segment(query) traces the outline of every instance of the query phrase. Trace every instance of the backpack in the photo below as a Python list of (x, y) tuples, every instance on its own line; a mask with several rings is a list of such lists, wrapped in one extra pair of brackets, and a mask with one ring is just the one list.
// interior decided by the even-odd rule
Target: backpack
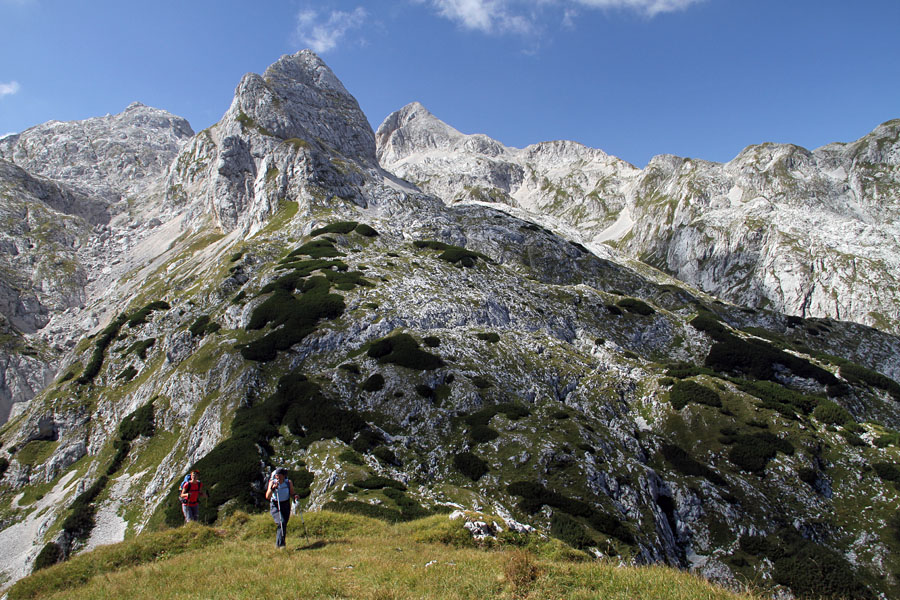
[(181, 499), (183, 504), (191, 505), (197, 505), (199, 498), (199, 494), (203, 485), (200, 481), (193, 482), (188, 481), (183, 483), (181, 487), (181, 492), (189, 494), (187, 499)]

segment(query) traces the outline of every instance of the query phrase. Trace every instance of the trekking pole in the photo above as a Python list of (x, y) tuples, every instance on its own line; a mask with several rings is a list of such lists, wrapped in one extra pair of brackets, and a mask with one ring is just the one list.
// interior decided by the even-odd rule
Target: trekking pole
[(294, 510), (299, 514), (304, 531), (304, 534), (308, 545), (310, 545), (310, 541), (303, 513), (304, 512), (300, 506), (299, 498), (295, 498), (294, 503)]

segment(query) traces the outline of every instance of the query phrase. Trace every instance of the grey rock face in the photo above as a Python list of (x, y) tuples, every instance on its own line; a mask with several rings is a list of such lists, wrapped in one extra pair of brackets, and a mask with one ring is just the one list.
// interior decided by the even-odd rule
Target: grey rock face
[(114, 202), (124, 197), (138, 195), (165, 171), (182, 143), (194, 134), (187, 121), (165, 111), (133, 103), (122, 113), (72, 122), (52, 121), (0, 140), (0, 157), (12, 162), (33, 174), (53, 179), (94, 198)]
[(770, 308), (795, 315), (852, 320), (894, 332), (900, 330), (898, 263), (900, 240), (897, 218), (900, 207), (900, 172), (898, 166), (900, 121), (890, 121), (853, 144), (832, 144), (811, 152), (797, 146), (769, 144), (749, 147), (727, 165), (659, 155), (643, 170), (572, 142), (548, 142), (517, 151), (480, 135), (466, 136), (439, 121), (419, 104), (412, 104), (389, 116), (377, 131), (378, 156), (384, 168), (417, 184), (447, 202), (493, 202), (528, 211), (536, 220), (579, 239), (597, 251), (603, 242), (717, 296), (745, 305)]
[(366, 183), (362, 173), (377, 171), (374, 136), (371, 127), (356, 102), (325, 64), (309, 50), (297, 53), (285, 56), (268, 68), (263, 75), (246, 74), (237, 87), (232, 104), (220, 122), (196, 137), (180, 154), (167, 181), (166, 197), (169, 207), (188, 205), (188, 226), (200, 227), (206, 215), (212, 214), (216, 224), (224, 230), (254, 231), (263, 225), (284, 200), (306, 204), (328, 198), (317, 198), (326, 191), (341, 198), (361, 201), (360, 187)]

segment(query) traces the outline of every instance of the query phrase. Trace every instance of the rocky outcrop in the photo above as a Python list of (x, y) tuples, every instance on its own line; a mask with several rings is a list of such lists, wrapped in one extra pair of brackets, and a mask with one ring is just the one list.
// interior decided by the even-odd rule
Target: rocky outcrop
[(188, 226), (199, 227), (211, 213), (217, 226), (227, 232), (237, 229), (253, 232), (262, 226), (284, 201), (299, 201), (305, 205), (327, 199), (321, 197), (325, 192), (349, 200), (363, 202), (359, 189), (365, 182), (363, 171), (377, 171), (373, 131), (357, 103), (321, 59), (308, 50), (282, 57), (261, 75), (250, 73), (241, 79), (230, 107), (219, 123), (201, 133), (179, 154), (167, 183), (167, 204), (171, 207), (187, 206)]
[(0, 142), (0, 157), (12, 162), (31, 173), (57, 181), (83, 194), (110, 204), (129, 198), (135, 199), (164, 173), (183, 142), (194, 134), (187, 121), (170, 113), (134, 102), (120, 114), (69, 122), (52, 121), (29, 129), (22, 133), (5, 137)]
[(721, 298), (755, 307), (765, 307), (795, 315), (852, 320), (894, 332), (900, 330), (898, 266), (900, 193), (898, 121), (888, 122), (852, 144), (832, 144), (813, 151), (789, 145), (766, 144), (749, 147), (727, 165), (663, 155), (654, 158), (644, 170), (571, 142), (548, 142), (520, 150), (506, 147), (482, 135), (464, 135), (438, 120), (420, 105), (414, 103), (389, 116), (377, 130), (378, 155), (385, 169), (414, 182), (446, 202), (493, 202), (528, 211), (534, 218), (599, 250), (603, 242)]

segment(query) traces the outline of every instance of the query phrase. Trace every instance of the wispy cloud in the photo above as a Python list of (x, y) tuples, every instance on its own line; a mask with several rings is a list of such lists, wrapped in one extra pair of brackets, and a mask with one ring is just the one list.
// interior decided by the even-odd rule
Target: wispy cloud
[(576, 3), (589, 8), (616, 9), (621, 9), (632, 10), (650, 17), (667, 12), (673, 12), (683, 10), (703, 0), (575, 0)]
[(334, 49), (350, 32), (363, 26), (368, 16), (367, 11), (362, 7), (358, 7), (351, 11), (335, 11), (327, 12), (314, 9), (304, 9), (298, 13), (295, 34), (296, 40), (303, 45), (307, 46), (317, 53), (324, 53)]
[(16, 94), (22, 88), (17, 81), (12, 81), (8, 83), (0, 83), (0, 98), (4, 97), (4, 96)]
[(412, 0), (419, 4), (428, 4), (441, 16), (455, 22), (465, 29), (487, 33), (505, 33), (530, 34), (540, 30), (542, 23), (548, 22), (548, 12), (557, 14), (556, 19), (566, 27), (574, 27), (578, 11), (598, 9), (631, 11), (650, 18), (663, 13), (683, 10), (705, 0)]
[(495, 32), (528, 34), (535, 28), (532, 16), (519, 10), (518, 3), (507, 0), (432, 0), (431, 3), (441, 16), (456, 22), (466, 29), (481, 31), (485, 33), (491, 33)]

